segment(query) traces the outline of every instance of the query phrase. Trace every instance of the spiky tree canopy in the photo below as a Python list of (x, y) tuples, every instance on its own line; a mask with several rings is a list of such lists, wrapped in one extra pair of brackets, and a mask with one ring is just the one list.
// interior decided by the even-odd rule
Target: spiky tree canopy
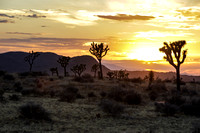
[[(176, 68), (182, 64), (185, 60), (186, 58), (187, 50), (183, 50), (181, 55), (181, 51), (184, 46), (185, 46), (186, 42), (185, 40), (180, 40), (182, 41), (176, 41), (171, 43), (170, 41), (169, 45), (167, 42), (164, 42), (164, 46), (158, 50), (162, 51), (161, 52), (165, 53), (164, 59), (166, 59), (172, 66)], [(176, 60), (175, 62), (174, 59), (172, 55), (174, 55), (174, 56)]]
[(62, 56), (61, 55), (57, 61), (60, 65), (61, 63), (61, 67), (65, 68), (68, 64), (70, 59), (69, 55), (68, 57)]
[(108, 50), (109, 50), (108, 45), (105, 46), (105, 48), (103, 43), (98, 44), (93, 42), (92, 44), (91, 42), (91, 48), (89, 50), (92, 55), (95, 55), (98, 60), (101, 60), (103, 56), (104, 57), (106, 55)]
[(35, 59), (40, 55), (38, 52), (30, 51), (28, 57), (27, 55), (24, 59), (24, 61), (29, 63), (30, 68), (29, 69), (30, 73), (32, 71), (32, 67)]

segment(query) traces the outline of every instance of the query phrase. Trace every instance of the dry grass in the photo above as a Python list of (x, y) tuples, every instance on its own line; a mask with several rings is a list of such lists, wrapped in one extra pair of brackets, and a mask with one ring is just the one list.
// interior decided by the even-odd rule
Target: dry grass
[[(72, 81), (71, 77), (60, 79), (56, 77), (50, 77), (54, 79), (53, 80), (48, 77), (41, 77), (20, 79), (16, 77), (16, 81), (22, 83), (23, 88), (35, 88), (44, 93), (44, 95), (40, 96), (30, 95), (32, 96), (23, 96), (11, 90), (6, 91), (4, 95), (6, 102), (4, 103), (0, 103), (0, 132), (28, 132), (32, 133), (43, 132), (48, 132), (52, 133), (61, 132), (74, 132), (72, 133), (81, 132), (115, 132), (138, 133), (138, 132), (145, 133), (149, 133), (150, 131), (154, 133), (161, 133), (165, 132), (170, 133), (174, 132), (189, 133), (191, 132), (193, 127), (193, 123), (200, 120), (200, 118), (192, 116), (186, 116), (183, 114), (177, 114), (172, 117), (164, 117), (160, 112), (155, 112), (154, 103), (149, 99), (148, 94), (145, 90), (148, 84), (146, 83), (141, 84), (125, 82), (126, 81), (111, 81), (106, 79), (102, 81), (96, 80), (92, 83), (80, 83)], [(125, 108), (124, 112), (120, 116), (116, 118), (110, 117), (110, 115), (103, 112), (98, 105), (102, 99), (100, 94), (102, 91), (107, 92), (114, 88), (119, 86), (126, 89), (133, 89), (141, 94), (145, 102), (141, 105), (128, 105), (124, 104)], [(19, 107), (24, 104), (31, 101), (40, 105), (48, 111), (52, 120), (53, 121), (40, 121), (25, 119), (19, 117)], [(60, 102), (58, 96), (52, 97), (47, 93), (52, 90), (56, 93), (60, 92), (63, 88), (70, 85), (79, 88), (79, 93), (85, 97), (84, 99), (77, 99), (74, 103)], [(10, 101), (8, 96), (13, 94), (20, 95), (20, 101)], [(97, 96), (91, 98), (87, 96), (89, 92), (94, 92)], [(172, 89), (176, 86), (172, 84), (166, 84), (167, 89)], [(7, 82), (7, 87), (12, 87), (15, 82)], [(195, 88), (197, 91), (200, 85), (196, 85)], [(187, 87), (194, 88), (189, 84), (187, 84)], [(0, 79), (1, 83), (4, 79)], [(38, 83), (43, 85), (38, 86)]]

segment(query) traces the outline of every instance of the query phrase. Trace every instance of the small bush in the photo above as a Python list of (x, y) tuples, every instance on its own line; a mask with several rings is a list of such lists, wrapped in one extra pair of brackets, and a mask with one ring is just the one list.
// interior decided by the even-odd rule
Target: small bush
[(35, 94), (35, 89), (31, 88), (26, 88), (28, 89), (22, 89), (21, 94), (24, 96), (28, 96), (32, 94)]
[(33, 103), (34, 102), (29, 102), (19, 107), (20, 116), (23, 118), (33, 119), (38, 120), (50, 120), (50, 118), (49, 114), (41, 105)]
[(186, 101), (187, 100), (180, 95), (175, 94), (177, 95), (173, 95), (165, 100), (167, 101), (165, 102), (179, 106), (185, 103)]
[(102, 91), (101, 93), (100, 91), (100, 96), (103, 98), (105, 98), (107, 94), (106, 92)]
[(89, 75), (91, 74), (86, 73), (82, 75), (83, 81), (84, 82), (94, 82), (94, 80), (93, 76)]
[(0, 70), (0, 76), (3, 76), (7, 73), (5, 71)]
[(73, 80), (77, 82), (85, 83), (90, 82), (94, 82), (94, 78), (89, 74), (84, 74), (80, 77), (74, 77), (74, 79)]
[(100, 104), (99, 105), (102, 110), (106, 113), (111, 115), (115, 117), (115, 116), (119, 116), (120, 114), (124, 112), (125, 107), (122, 105), (114, 101), (108, 100), (102, 100)]
[(78, 92), (78, 89), (74, 87), (69, 87), (71, 86), (67, 87), (65, 90), (64, 88), (60, 95), (60, 101), (73, 102), (76, 100)]
[(124, 99), (124, 102), (131, 105), (137, 105), (141, 104), (142, 100), (142, 98), (140, 94), (135, 92), (135, 91), (130, 90), (132, 91), (127, 91)]
[(5, 74), (7, 75), (4, 75), (3, 79), (6, 80), (11, 81), (15, 80), (15, 77), (14, 76), (10, 74)]
[(150, 93), (148, 94), (150, 99), (153, 101), (155, 101), (158, 97), (158, 93), (154, 91), (150, 91), (152, 92), (148, 92)]
[(119, 102), (122, 102), (124, 98), (125, 92), (121, 87), (117, 87), (119, 88), (115, 88), (111, 89), (109, 93), (108, 92), (108, 96), (109, 98)]
[(15, 101), (19, 101), (20, 99), (19, 95), (14, 94), (9, 96), (9, 100)]
[(134, 83), (140, 83), (140, 84), (144, 82), (145, 81), (141, 78), (140, 77), (136, 78), (133, 78), (128, 80)]
[(3, 94), (4, 96), (5, 90), (2, 88), (0, 88), (0, 101), (3, 101), (4, 99)]
[(191, 98), (193, 99), (189, 99), (191, 100), (181, 106), (181, 110), (183, 111), (185, 115), (197, 116), (200, 117), (200, 98)]
[(157, 103), (156, 101), (155, 105), (156, 109), (154, 109), (158, 112), (164, 113), (164, 114), (168, 116), (172, 116), (176, 114), (179, 110), (179, 107), (176, 105), (168, 103)]
[(44, 72), (25, 72), (17, 74), (22, 77), (26, 77), (29, 76), (33, 77), (44, 76), (49, 76), (48, 73)]
[(96, 97), (95, 93), (93, 92), (89, 92), (88, 95), (88, 97)]
[(23, 88), (20, 82), (16, 82), (13, 87), (16, 92), (21, 92)]
[(167, 90), (165, 84), (166, 83), (155, 83), (151, 85), (149, 89), (153, 91), (155, 91), (159, 93), (166, 92)]

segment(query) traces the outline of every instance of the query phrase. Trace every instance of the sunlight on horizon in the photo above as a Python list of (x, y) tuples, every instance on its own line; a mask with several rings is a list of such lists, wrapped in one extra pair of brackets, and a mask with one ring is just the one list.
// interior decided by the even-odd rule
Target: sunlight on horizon
[(134, 48), (133, 52), (128, 54), (128, 58), (133, 59), (145, 61), (152, 61), (163, 60), (163, 58), (164, 54), (158, 51), (160, 50), (154, 47), (139, 47), (135, 49)]

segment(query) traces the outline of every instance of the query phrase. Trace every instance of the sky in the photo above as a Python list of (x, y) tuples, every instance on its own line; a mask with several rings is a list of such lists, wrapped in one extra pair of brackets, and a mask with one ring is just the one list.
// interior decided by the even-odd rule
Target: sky
[(105, 64), (112, 63), (125, 69), (134, 70), (149, 70), (149, 69), (157, 71), (174, 71), (173, 67), (168, 64), (163, 58), (164, 54), (158, 51), (163, 46), (163, 42), (171, 42), (181, 40), (186, 40), (187, 43), (184, 49), (188, 49), (187, 57), (181, 72), (185, 74), (196, 75), (200, 75), (199, 69), (200, 63), (200, 31), (200, 0), (114, 0), (0, 0), (0, 53), (11, 51), (23, 51), (27, 52), (32, 50), (42, 52), (53, 52), (58, 54), (72, 57), (82, 55), (90, 55), (89, 50), (92, 41), (98, 43), (102, 42), (106, 45), (108, 45), (110, 49), (106, 56), (103, 59)]

